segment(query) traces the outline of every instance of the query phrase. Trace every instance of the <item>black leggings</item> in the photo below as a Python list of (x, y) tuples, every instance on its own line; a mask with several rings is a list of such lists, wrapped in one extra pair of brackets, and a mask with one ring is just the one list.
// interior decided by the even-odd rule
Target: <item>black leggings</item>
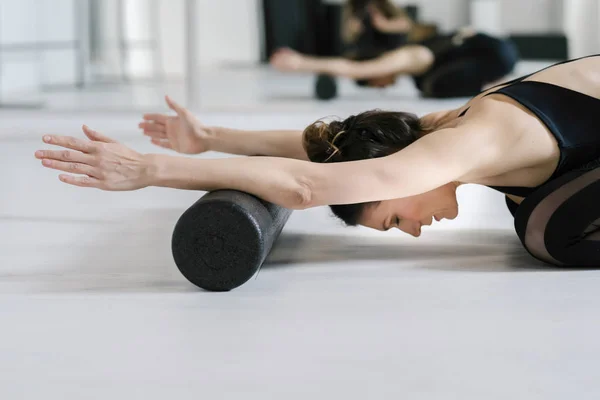
[(507, 198), (507, 203), (515, 218), (516, 232), (527, 251), (536, 258), (554, 265), (573, 267), (600, 267), (600, 166), (592, 169), (570, 172), (545, 184), (526, 198), (519, 206)]
[(476, 34), (457, 45), (453, 43), (452, 36), (440, 37), (424, 43), (434, 53), (435, 61), (431, 69), (423, 75), (414, 78), (417, 87), (425, 97), (443, 98), (458, 97), (472, 97), (480, 93), (485, 85), (496, 81), (511, 73), (519, 57), (515, 46), (511, 41), (492, 37), (484, 34)]

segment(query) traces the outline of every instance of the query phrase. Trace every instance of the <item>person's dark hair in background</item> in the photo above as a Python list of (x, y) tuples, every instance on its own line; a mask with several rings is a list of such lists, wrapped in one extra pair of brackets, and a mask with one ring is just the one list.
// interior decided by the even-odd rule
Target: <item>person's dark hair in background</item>
[(389, 0), (350, 0), (344, 8), (342, 26), (342, 38), (345, 46), (344, 53), (346, 57), (358, 60), (363, 60), (376, 57), (385, 52), (396, 49), (407, 43), (409, 33), (412, 27), (413, 22), (402, 8), (396, 6)]

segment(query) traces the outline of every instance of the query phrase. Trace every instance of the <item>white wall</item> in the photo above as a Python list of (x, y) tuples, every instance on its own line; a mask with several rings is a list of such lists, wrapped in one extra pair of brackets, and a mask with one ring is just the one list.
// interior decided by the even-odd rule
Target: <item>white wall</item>
[(198, 6), (198, 30), (199, 60), (202, 65), (212, 65), (223, 62), (250, 63), (258, 63), (260, 59), (259, 20), (260, 0), (200, 0)]
[(507, 32), (512, 33), (538, 33), (563, 32), (562, 7), (563, 0), (501, 0), (501, 20), (503, 29)]
[[(127, 0), (125, 4), (124, 17), (126, 21), (124, 35), (129, 43), (129, 47), (126, 53), (126, 71), (133, 76), (153, 76), (156, 70), (160, 68), (160, 63), (156, 63), (153, 55), (156, 51), (160, 54), (162, 42), (160, 38), (161, 33), (178, 26), (162, 26), (164, 19), (161, 14), (163, 1), (156, 1), (154, 5), (150, 0)], [(158, 6), (158, 10), (154, 8)], [(169, 3), (173, 4), (172, 0)]]
[(600, 53), (600, 30), (598, 27), (598, 21), (600, 21), (600, 0), (565, 0), (564, 15), (564, 25), (567, 36), (569, 39), (569, 58), (576, 58), (592, 54), (596, 54)]
[[(0, 51), (0, 101), (5, 101), (7, 96), (23, 93), (34, 92), (39, 89), (40, 81), (40, 70), (36, 54), (30, 51), (22, 51), (16, 52)], [(27, 42), (35, 42), (37, 38), (37, 20), (36, 15), (29, 12), (35, 8), (35, 0), (23, 0), (19, 1), (1, 0), (0, 5), (0, 46), (15, 45), (21, 45)]]
[[(487, 3), (496, 3), (499, 14), (498, 18), (500, 26), (492, 28), (496, 30), (500, 29), (506, 33), (538, 33), (559, 32), (563, 30), (563, 0), (488, 0)], [(437, 22), (444, 31), (471, 24), (471, 3), (475, 3), (479, 0), (395, 0), (398, 5), (414, 4), (420, 6), (422, 18), (426, 21)], [(491, 21), (494, 21), (493, 17), (488, 15)]]
[[(469, 6), (470, 0), (392, 0), (397, 4), (401, 6), (410, 5), (415, 5), (419, 7), (421, 19), (425, 22), (438, 24), (442, 30), (447, 31), (455, 29), (467, 25), (469, 21)], [(343, 4), (346, 0), (324, 0), (328, 3), (333, 4)]]
[[(37, 0), (36, 2), (38, 19), (37, 36), (38, 43), (42, 45), (54, 42), (72, 42), (75, 38), (75, 2), (81, 0)], [(74, 83), (76, 74), (76, 49), (71, 47), (60, 50), (45, 50), (40, 54), (41, 80), (44, 85), (66, 84), (70, 84)]]
[[(100, 6), (94, 17), (98, 22), (98, 49), (96, 49), (99, 55), (92, 65), (93, 75), (100, 77), (119, 77), (127, 73), (147, 75), (146, 70), (148, 66), (147, 60), (140, 60), (137, 53), (132, 59), (137, 60), (132, 63), (129, 55), (122, 58), (120, 47), (122, 34), (125, 42), (133, 41), (139, 38), (148, 36), (140, 26), (140, 23), (147, 20), (146, 13), (146, 8), (143, 1), (131, 0), (124, 1), (124, 9), (120, 10), (120, 2), (116, 0), (100, 0)], [(121, 26), (120, 13), (128, 20), (127, 24)], [(121, 28), (125, 28), (123, 32), (119, 32)]]
[[(523, 34), (565, 33), (569, 43), (569, 59), (600, 53), (600, 0), (495, 0), (499, 7), (500, 31), (504, 34), (514, 33)], [(493, 0), (473, 0), (484, 2), (492, 2)]]
[[(75, 52), (71, 45), (75, 38), (75, 26), (74, 5), (76, 0), (0, 0), (0, 47), (12, 46), (12, 50), (7, 51), (0, 49), (0, 96), (3, 98), (38, 92), (42, 86), (58, 84), (74, 84), (76, 79)], [(52, 44), (53, 49), (47, 49), (40, 52), (35, 51), (35, 46), (44, 46)], [(58, 44), (63, 48), (55, 48)]]
[[(197, 12), (196, 21), (198, 61), (200, 67), (214, 67), (225, 63), (254, 64), (260, 62), (261, 34), (261, 17), (260, 0), (197, 0)], [(185, 69), (185, 0), (157, 0), (158, 14), (150, 8), (148, 0), (127, 0), (128, 29), (127, 39), (133, 42), (157, 38), (162, 57), (162, 70), (168, 76), (181, 76)], [(143, 49), (131, 51), (128, 65), (129, 71), (138, 76), (151, 76), (154, 72), (152, 53)], [(105, 22), (104, 29), (110, 30), (109, 22)], [(114, 55), (107, 54), (109, 59), (115, 59)], [(113, 63), (112, 69), (119, 67)], [(159, 17), (154, 24), (157, 14)]]
[(164, 71), (167, 76), (182, 76), (184, 72), (184, 60), (185, 42), (183, 20), (185, 9), (183, 0), (174, 0), (168, 1), (162, 0), (160, 3), (160, 13), (162, 20), (159, 30), (160, 44), (163, 57), (163, 65)]
[(470, 8), (470, 26), (477, 31), (493, 35), (501, 36), (505, 34), (502, 24), (502, 4), (496, 0), (472, 0)]

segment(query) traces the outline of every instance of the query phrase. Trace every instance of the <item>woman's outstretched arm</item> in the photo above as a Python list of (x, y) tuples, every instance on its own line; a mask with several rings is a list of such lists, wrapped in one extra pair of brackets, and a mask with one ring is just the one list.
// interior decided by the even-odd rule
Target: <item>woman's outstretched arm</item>
[(323, 164), (291, 159), (268, 157), (247, 157), (211, 160), (152, 154), (144, 155), (84, 126), (84, 131), (89, 140), (60, 136), (44, 136), (44, 142), (71, 150), (41, 150), (35, 153), (45, 167), (70, 173), (60, 175), (61, 181), (73, 185), (115, 191), (134, 190), (150, 186), (170, 187), (180, 189), (208, 191), (222, 189), (231, 189), (244, 191), (281, 206), (293, 209), (301, 209), (323, 205), (360, 203), (406, 197), (426, 192), (453, 181), (460, 181), (466, 176), (476, 176), (479, 170), (494, 174), (505, 172), (497, 168), (513, 141), (501, 135), (489, 135), (478, 129), (445, 129), (427, 135), (400, 152), (382, 158), (350, 162)]
[(473, 147), (469, 152), (460, 146), (448, 144), (457, 141), (461, 134), (452, 129), (429, 134), (400, 152), (382, 158), (339, 163), (314, 163), (298, 160), (268, 157), (261, 157), (208, 160), (156, 155), (147, 156), (151, 166), (150, 185), (182, 189), (201, 190), (235, 189), (253, 194), (263, 199), (287, 208), (302, 209), (333, 204), (351, 204), (407, 197), (426, 192), (453, 181), (470, 172), (478, 164), (489, 163), (488, 152), (479, 150), (477, 154), (482, 158), (474, 156)]
[(255, 131), (241, 130), (222, 127), (213, 127), (210, 142), (210, 149), (219, 152), (239, 155), (256, 156), (264, 156), (288, 158), (302, 160), (308, 160), (307, 154), (302, 145), (303, 131), (299, 130), (277, 130)]
[(153, 113), (144, 114), (144, 119), (139, 125), (146, 136), (150, 137), (153, 144), (184, 154), (198, 154), (208, 151), (212, 151), (240, 155), (254, 156), (258, 155), (308, 160), (307, 155), (302, 144), (303, 130), (276, 130), (256, 131), (240, 130), (223, 127), (205, 126), (188, 110), (171, 99), (167, 95), (166, 102), (170, 109), (174, 111), (176, 115)]
[(388, 52), (372, 60), (362, 61), (355, 61), (337, 57), (315, 57), (301, 54), (290, 49), (282, 49), (276, 52), (271, 59), (271, 63), (277, 70), (292, 72), (305, 72), (318, 73), (355, 79), (368, 79), (391, 75), (419, 75), (424, 73), (430, 68), (434, 61), (434, 54), (427, 48), (420, 45), (408, 45), (399, 49)]

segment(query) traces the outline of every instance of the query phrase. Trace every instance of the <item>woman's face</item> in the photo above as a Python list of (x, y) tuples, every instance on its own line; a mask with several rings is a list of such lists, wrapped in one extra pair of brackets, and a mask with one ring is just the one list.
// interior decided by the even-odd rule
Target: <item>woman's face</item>
[(440, 221), (443, 219), (454, 219), (458, 214), (458, 205), (456, 197), (456, 191), (457, 185), (453, 182), (431, 191), (412, 197), (383, 201), (375, 205), (366, 207), (360, 221), (361, 225), (383, 231), (394, 228), (398, 228), (404, 232), (416, 237), (420, 236), (422, 226), (428, 226), (432, 224), (433, 220)]

